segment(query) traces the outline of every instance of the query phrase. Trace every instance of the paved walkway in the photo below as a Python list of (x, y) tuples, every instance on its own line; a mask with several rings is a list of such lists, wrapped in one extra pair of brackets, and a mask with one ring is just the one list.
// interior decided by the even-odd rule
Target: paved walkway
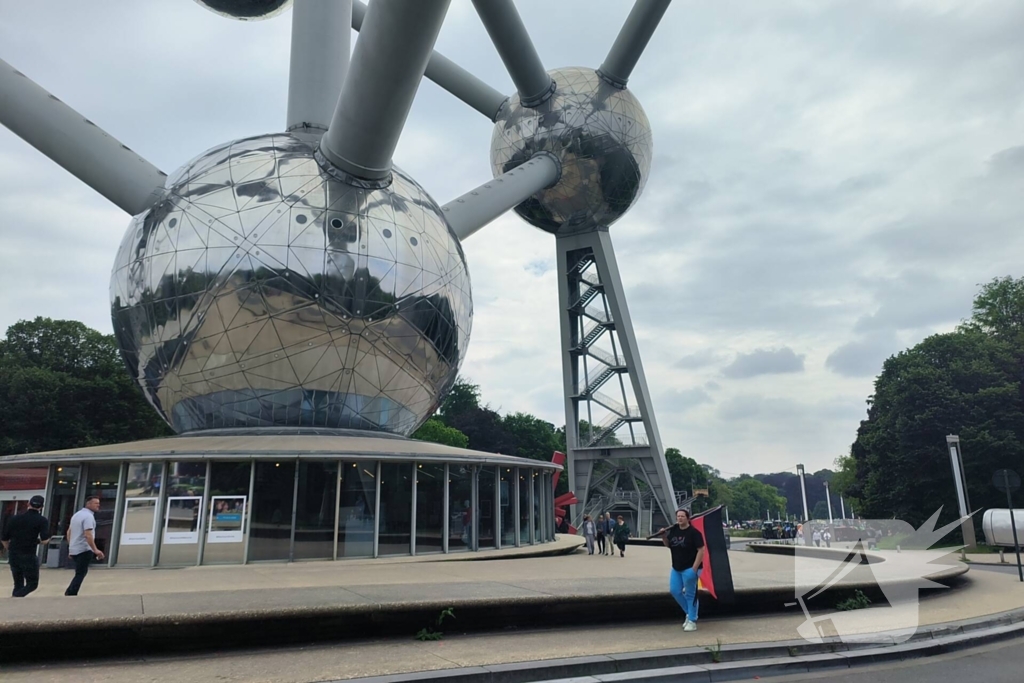
[[(410, 637), (359, 641), (301, 647), (182, 656), (135, 657), (82, 664), (62, 663), (4, 667), (3, 683), (76, 680), (127, 683), (172, 679), (202, 682), (263, 681), (275, 683), (295, 683), (546, 659), (734, 643), (754, 643), (796, 639), (804, 617), (795, 607), (790, 612), (769, 615), (714, 617), (703, 619), (697, 633), (682, 633), (677, 620), (621, 625), (581, 625), (551, 629), (538, 622), (534, 628), (495, 634), (458, 635), (458, 620), (452, 623), (443, 642), (418, 642)], [(955, 588), (931, 593), (922, 598), (920, 614), (922, 624), (935, 624), (998, 613), (1024, 606), (1024, 589), (1013, 575), (994, 572), (970, 572)], [(656, 548), (630, 548), (625, 559), (578, 556), (550, 559), (549, 571), (562, 576), (581, 576), (574, 580), (585, 588), (592, 577), (618, 576), (619, 583), (633, 581), (634, 571), (660, 584), (666, 556)], [(469, 567), (508, 576), (500, 561), (451, 567), (457, 572)], [(886, 630), (885, 607), (877, 608), (878, 630)], [(382, 579), (397, 579), (390, 569), (381, 571)], [(363, 573), (346, 570), (345, 577), (354, 579)], [(2, 608), (5, 613), (11, 602), (4, 602)], [(737, 565), (747, 560), (745, 552)], [(764, 557), (750, 555), (759, 562)], [(747, 573), (737, 566), (739, 575)]]

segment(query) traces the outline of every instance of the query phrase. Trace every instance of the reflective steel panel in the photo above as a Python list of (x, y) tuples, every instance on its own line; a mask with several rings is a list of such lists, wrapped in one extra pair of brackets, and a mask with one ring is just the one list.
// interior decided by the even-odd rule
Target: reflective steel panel
[(629, 90), (619, 89), (605, 82), (593, 69), (569, 67), (549, 71), (556, 84), (556, 91), (546, 102), (535, 108), (523, 107), (517, 94), (512, 95), (500, 113), (492, 133), (491, 160), (493, 174), (497, 176), (513, 169), (541, 151), (553, 153), (562, 162), (562, 176), (557, 185), (539, 192), (516, 207), (515, 211), (526, 221), (539, 228), (557, 234), (569, 234), (609, 225), (626, 213), (640, 196), (649, 173), (653, 150), (650, 124), (638, 101)]
[(176, 431), (259, 426), (315, 426), (377, 430), (407, 435), (432, 413), (453, 383), (468, 346), (472, 317), (470, 281), (462, 248), (431, 196), (397, 167), (388, 188), (359, 188), (328, 175), (314, 159), (314, 144), (285, 133), (228, 142), (198, 157), (169, 178), (166, 199), (132, 220), (116, 258), (111, 284), (113, 326), (127, 367), (149, 400)]
[(197, 3), (218, 14), (227, 17), (244, 21), (266, 19), (277, 15), (292, 5), (292, 0), (196, 0)]

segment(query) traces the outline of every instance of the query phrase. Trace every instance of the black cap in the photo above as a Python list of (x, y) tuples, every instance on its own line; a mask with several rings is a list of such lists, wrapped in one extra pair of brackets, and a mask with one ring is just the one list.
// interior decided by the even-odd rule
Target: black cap
[(37, 495), (31, 497), (29, 502), (31, 507), (36, 508), (42, 508), (45, 502), (42, 496)]

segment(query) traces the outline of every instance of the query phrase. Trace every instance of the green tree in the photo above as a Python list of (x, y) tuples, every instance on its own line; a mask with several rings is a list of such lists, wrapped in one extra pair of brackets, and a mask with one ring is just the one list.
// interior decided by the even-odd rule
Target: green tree
[(989, 483), (994, 469), (1019, 465), (1024, 457), (1024, 403), (1021, 399), (1019, 366), (1009, 343), (974, 327), (961, 331), (929, 337), (916, 346), (887, 360), (876, 382), (866, 421), (862, 421), (850, 453), (855, 465), (845, 467), (844, 489), (860, 502), (862, 516), (881, 518), (895, 517), (917, 526), (943, 505), (943, 521), (953, 520), (957, 513), (954, 484), (944, 437), (952, 433), (960, 434), (969, 496), (974, 509), (1005, 504)]
[(37, 318), (32, 321), (21, 321), (11, 326), (0, 343), (0, 455), (99, 445), (168, 435), (172, 432), (147, 402), (125, 370), (112, 335), (104, 335), (78, 322)]
[(819, 500), (815, 504), (811, 513), (811, 518), (818, 520), (827, 520), (829, 517), (827, 504), (825, 500)]
[(460, 448), (467, 448), (469, 441), (467, 436), (455, 428), (449, 427), (436, 417), (433, 417), (424, 422), (411, 437), (419, 440)]
[(731, 482), (732, 500), (730, 504), (730, 517), (736, 519), (750, 520), (763, 518), (767, 511), (774, 517), (777, 511), (782, 511), (786, 509), (786, 499), (779, 495), (775, 487), (765, 484), (753, 478), (746, 478)]
[(695, 460), (682, 455), (678, 448), (670, 448), (665, 449), (665, 456), (673, 486), (676, 492), (685, 491), (691, 494), (694, 488), (703, 488), (707, 481), (707, 473)]

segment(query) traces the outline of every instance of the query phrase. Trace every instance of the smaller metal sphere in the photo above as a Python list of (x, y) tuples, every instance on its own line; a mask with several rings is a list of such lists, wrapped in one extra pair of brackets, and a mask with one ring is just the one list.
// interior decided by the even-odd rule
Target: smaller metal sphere
[(292, 0), (194, 0), (199, 4), (220, 15), (230, 18), (246, 21), (266, 19), (280, 14), (292, 5)]
[(523, 219), (536, 227), (555, 234), (572, 234), (607, 226), (623, 216), (641, 194), (649, 172), (653, 149), (650, 125), (642, 107), (630, 91), (613, 87), (590, 68), (568, 67), (550, 71), (557, 88), (548, 100), (534, 109), (523, 106), (517, 93), (501, 109), (492, 134), (491, 149), (492, 172), (497, 176), (515, 168), (540, 152), (551, 152), (561, 161), (563, 175), (557, 184), (539, 192), (517, 206), (515, 210)]

